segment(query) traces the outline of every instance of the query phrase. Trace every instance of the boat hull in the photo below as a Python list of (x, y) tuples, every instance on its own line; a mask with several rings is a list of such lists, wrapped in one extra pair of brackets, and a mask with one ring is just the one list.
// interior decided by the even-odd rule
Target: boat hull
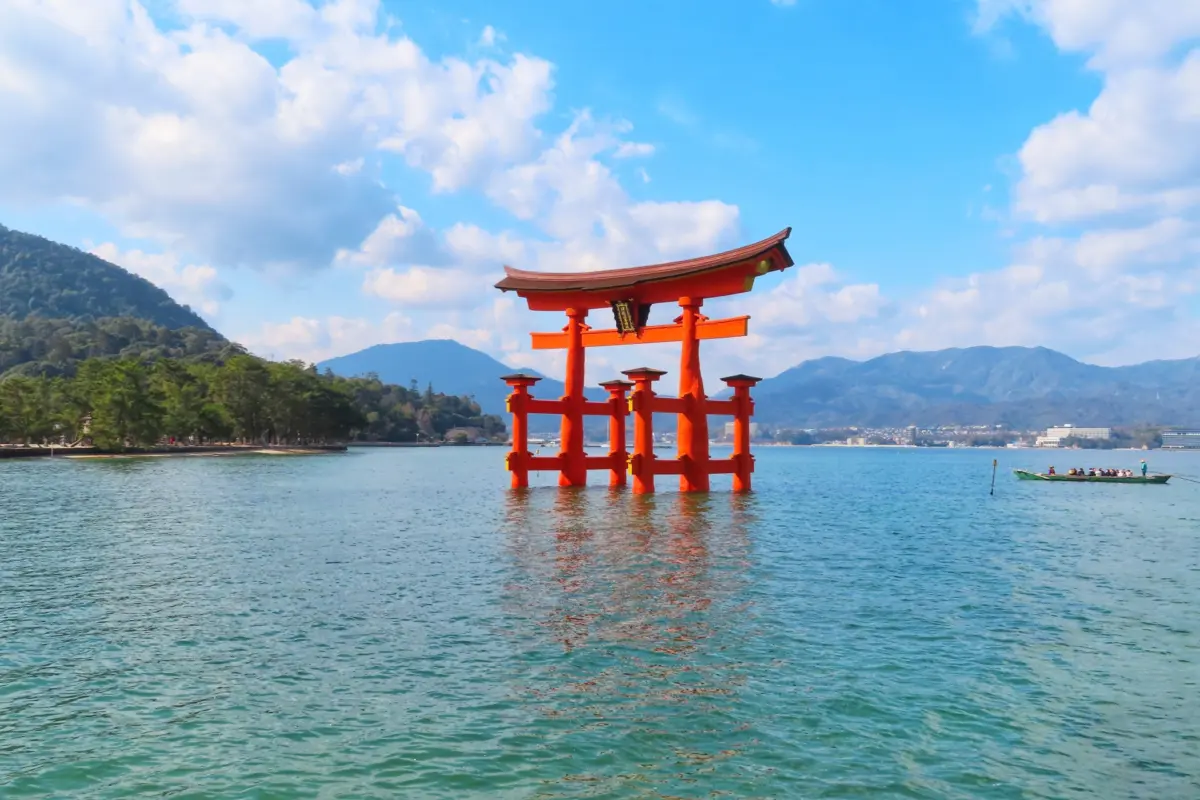
[(1022, 480), (1034, 480), (1058, 482), (1073, 482), (1077, 483), (1088, 482), (1134, 484), (1166, 484), (1172, 476), (1168, 474), (1154, 474), (1145, 476), (1121, 477), (1093, 476), (1084, 476), (1060, 474), (1051, 475), (1023, 470), (1013, 470), (1017, 477)]

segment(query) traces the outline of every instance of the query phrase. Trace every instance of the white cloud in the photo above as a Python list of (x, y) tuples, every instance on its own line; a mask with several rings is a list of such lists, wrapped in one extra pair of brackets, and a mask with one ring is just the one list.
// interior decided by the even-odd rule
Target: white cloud
[(222, 302), (232, 298), (232, 289), (219, 278), (218, 271), (210, 265), (187, 264), (181, 266), (179, 257), (172, 253), (148, 253), (138, 249), (123, 251), (112, 243), (104, 243), (89, 248), (92, 254), (142, 277), (166, 291), (178, 302), (188, 305), (211, 320), (220, 313)]
[(1091, 54), (1091, 66), (1104, 69), (1160, 59), (1179, 46), (1200, 36), (1200, 5), (1192, 0), (1022, 0), (978, 0), (976, 29), (981, 32), (990, 31), (1004, 16), (1017, 15), (1045, 29), (1062, 51)]
[(482, 31), (478, 42), (479, 46), (486, 48), (494, 47), (497, 43), (506, 40), (505, 34), (498, 32), (492, 25), (486, 25)]
[(410, 318), (399, 312), (393, 312), (378, 322), (356, 317), (333, 316), (322, 319), (296, 316), (284, 323), (262, 323), (257, 330), (248, 330), (233, 338), (258, 355), (275, 359), (299, 359), (311, 363), (350, 353), (378, 343), (410, 341), (420, 338)]
[(1071, 111), (1034, 130), (1019, 153), (1022, 176), (1017, 186), (1017, 211), (1040, 222), (1078, 221), (1101, 216), (1176, 214), (1200, 205), (1200, 50), (1193, 50), (1178, 64), (1136, 68), (1107, 74), (1103, 90), (1086, 114)]
[(613, 157), (620, 158), (645, 157), (654, 154), (655, 148), (652, 144), (632, 142), (622, 142), (617, 148)]
[(449, 229), (445, 234), (446, 247), (457, 262), (473, 265), (487, 265), (494, 268), (498, 265), (522, 265), (530, 260), (530, 249), (528, 243), (514, 234), (506, 232), (494, 235), (477, 226), (459, 223)]
[[(506, 62), (448, 59), (433, 63), (411, 40), (380, 34), (377, 2), (341, 0), (316, 8), (298, 0), (244, 3), (227, 0), (184, 0), (176, 7), (186, 27), (160, 30), (137, 1), (99, 0), (86, 4), (25, 0), (0, 6), (0, 198), (18, 205), (76, 200), (120, 225), (123, 232), (222, 264), (327, 266), (337, 250), (358, 245), (394, 204), (389, 192), (365, 166), (390, 151), (431, 174), (435, 187), (452, 191), (482, 180), (493, 170), (534, 154), (541, 135), (532, 120), (550, 107), (550, 64), (521, 54)], [(250, 47), (255, 40), (285, 38), (294, 54), (278, 69)]]
[(435, 307), (450, 308), (474, 305), (490, 287), (475, 275), (460, 270), (447, 268), (439, 269), (423, 266), (413, 266), (401, 271), (392, 268), (371, 270), (363, 279), (363, 292), (409, 307)]
[(355, 250), (345, 249), (338, 252), (336, 260), (340, 265), (381, 267), (390, 265), (419, 263), (427, 265), (438, 265), (446, 263), (447, 258), (436, 231), (430, 229), (415, 210), (401, 206), (395, 212), (384, 218)]
[(586, 111), (538, 158), (496, 174), (487, 189), (492, 200), (518, 218), (534, 223), (550, 241), (530, 245), (535, 253), (535, 267), (568, 271), (627, 266), (713, 252), (732, 242), (738, 233), (738, 207), (715, 200), (692, 202), (632, 202), (614, 174), (600, 159), (621, 146), (617, 133), (628, 128), (596, 122)]

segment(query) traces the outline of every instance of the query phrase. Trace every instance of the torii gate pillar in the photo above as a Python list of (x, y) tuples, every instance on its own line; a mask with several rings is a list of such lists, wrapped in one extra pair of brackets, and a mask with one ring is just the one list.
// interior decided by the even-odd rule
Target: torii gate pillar
[(683, 409), (677, 419), (677, 455), (683, 466), (683, 472), (680, 477), (680, 491), (708, 491), (710, 486), (708, 469), (709, 455), (709, 442), (706, 400), (700, 363), (697, 324), (701, 318), (699, 311), (703, 300), (684, 297), (678, 301), (681, 308), (682, 340), (678, 396), (683, 400)]

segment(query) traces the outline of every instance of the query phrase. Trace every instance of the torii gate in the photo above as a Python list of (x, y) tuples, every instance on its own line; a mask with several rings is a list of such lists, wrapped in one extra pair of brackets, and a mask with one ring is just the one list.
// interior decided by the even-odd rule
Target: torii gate
[[(784, 243), (790, 234), (790, 227), (767, 239), (727, 252), (694, 259), (650, 266), (575, 273), (537, 273), (505, 267), (506, 277), (495, 286), (503, 291), (513, 291), (526, 300), (531, 311), (565, 311), (569, 322), (561, 333), (532, 333), (532, 349), (566, 349), (567, 355), (565, 394), (560, 400), (535, 400), (528, 390), (541, 378), (519, 373), (503, 377), (513, 390), (507, 404), (513, 416), (513, 445), (507, 461), (514, 488), (527, 487), (529, 470), (558, 470), (560, 486), (584, 486), (589, 468), (610, 470), (610, 486), (624, 486), (626, 470), (633, 476), (634, 493), (654, 492), (654, 475), (680, 475), (680, 491), (708, 491), (710, 474), (733, 474), (733, 491), (750, 491), (753, 460), (749, 448), (749, 418), (754, 411), (749, 391), (761, 379), (740, 374), (721, 379), (735, 391), (731, 400), (709, 400), (704, 392), (699, 355), (699, 340), (746, 336), (749, 316), (710, 320), (699, 312), (705, 299), (749, 292), (758, 276), (794, 265)], [(665, 372), (647, 368), (624, 371), (630, 381), (613, 380), (600, 384), (609, 391), (609, 400), (589, 403), (584, 396), (585, 348), (592, 347), (681, 341), (679, 396), (657, 397), (651, 386)], [(561, 414), (561, 451), (557, 456), (535, 457), (528, 450), (527, 415), (531, 413)], [(709, 459), (708, 414), (733, 415), (735, 422), (733, 458)], [(656, 459), (653, 450), (653, 416), (654, 412), (678, 414), (677, 459)], [(584, 415), (610, 417), (610, 454), (591, 458), (584, 453)], [(677, 302), (683, 313), (671, 324), (647, 325), (652, 304)], [(616, 329), (593, 330), (585, 322), (589, 309), (612, 307)], [(627, 456), (625, 440), (625, 417), (632, 412), (635, 418), (634, 455)]]

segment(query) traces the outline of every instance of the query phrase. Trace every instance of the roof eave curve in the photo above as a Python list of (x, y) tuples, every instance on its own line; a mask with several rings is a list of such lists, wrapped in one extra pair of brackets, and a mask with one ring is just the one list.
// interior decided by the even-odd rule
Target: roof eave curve
[(533, 292), (567, 292), (612, 290), (643, 283), (684, 278), (689, 276), (744, 264), (777, 250), (778, 256), (770, 260), (770, 271), (792, 267), (794, 263), (784, 244), (792, 232), (789, 227), (763, 240), (724, 252), (702, 257), (652, 265), (585, 272), (551, 273), (522, 270), (508, 266), (504, 267), (506, 276), (494, 286), (502, 291)]

